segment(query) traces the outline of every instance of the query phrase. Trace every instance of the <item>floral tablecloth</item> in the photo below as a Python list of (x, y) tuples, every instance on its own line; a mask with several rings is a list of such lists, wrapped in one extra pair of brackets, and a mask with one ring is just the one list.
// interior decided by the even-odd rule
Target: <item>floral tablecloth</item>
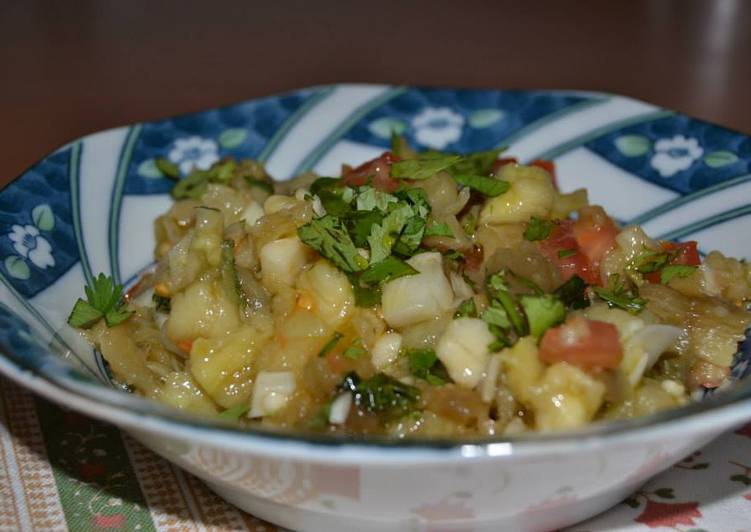
[[(201, 481), (166, 462), (114, 427), (57, 407), (0, 377), (0, 531), (37, 530), (99, 531), (103, 530), (178, 531), (273, 531), (277, 528), (239, 510), (224, 502), (206, 488)], [(625, 501), (590, 521), (571, 527), (573, 532), (662, 530), (699, 531), (751, 531), (751, 424), (722, 437), (654, 479)]]

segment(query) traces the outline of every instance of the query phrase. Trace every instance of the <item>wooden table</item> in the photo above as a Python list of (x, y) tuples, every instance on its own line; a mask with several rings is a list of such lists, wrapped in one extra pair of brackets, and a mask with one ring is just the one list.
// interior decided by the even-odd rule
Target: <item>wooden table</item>
[(344, 81), (501, 88), (569, 88), (611, 91), (635, 97), (751, 133), (751, 1), (736, 0), (515, 1), (414, 1), (346, 2), (337, 0), (252, 2), (78, 0), (74, 2), (33, 1), (5, 3), (0, 9), (0, 182), (5, 182), (57, 146), (86, 133), (130, 122), (148, 120), (310, 85)]

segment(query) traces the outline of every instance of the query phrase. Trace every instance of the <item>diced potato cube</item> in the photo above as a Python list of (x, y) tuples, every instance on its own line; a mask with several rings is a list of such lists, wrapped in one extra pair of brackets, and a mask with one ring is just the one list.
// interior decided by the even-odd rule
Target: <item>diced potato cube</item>
[(539, 430), (546, 431), (573, 428), (583, 425), (590, 421), (602, 405), (606, 389), (604, 384), (577, 367), (564, 362), (551, 365), (546, 371), (541, 383), (541, 390), (533, 396), (532, 402), (535, 416), (536, 425)]
[(536, 342), (532, 337), (523, 337), (512, 347), (501, 350), (501, 358), (506, 377), (506, 384), (518, 402), (529, 403), (533, 395), (535, 387), (539, 384), (546, 366), (539, 360)]
[(436, 354), (448, 371), (452, 379), (458, 384), (467, 388), (473, 388), (482, 380), (490, 352), (488, 348), (494, 337), (483, 320), (465, 317), (454, 320), (450, 323), (441, 337), (436, 347)]
[(211, 400), (198, 386), (194, 380), (190, 375), (183, 372), (172, 372), (167, 378), (160, 389), (159, 396), (159, 400), (167, 404), (176, 408), (194, 413), (203, 414), (215, 414), (217, 410), (216, 406)]
[(218, 403), (226, 408), (234, 406), (247, 400), (250, 395), (250, 370), (258, 353), (268, 336), (257, 329), (249, 326), (243, 326), (233, 333), (212, 339), (198, 338), (193, 344), (190, 355), (190, 369), (193, 376), (203, 389)]
[(297, 284), (302, 294), (311, 294), (313, 301), (313, 306), (311, 310), (319, 315), (332, 327), (337, 327), (347, 320), (354, 306), (354, 296), (351, 283), (346, 275), (325, 259), (321, 259), (314, 264), (312, 268), (301, 275)]
[(382, 298), (382, 308), (384, 317), (391, 327), (401, 327), (427, 320), (439, 315), (449, 310), (452, 304), (454, 295), (450, 284), (443, 270), (441, 253), (436, 252), (427, 252), (416, 255), (407, 261), (413, 267), (420, 273), (399, 278), (384, 284)]
[(295, 379), (292, 372), (285, 371), (283, 372), (260, 372), (256, 378), (249, 417), (254, 418), (272, 414), (285, 406), (290, 398), (294, 394), (296, 387)]
[(240, 323), (239, 310), (234, 298), (225, 293), (220, 282), (216, 281), (199, 281), (190, 285), (182, 292), (177, 293), (172, 299), (170, 316), (166, 323), (166, 332), (172, 341), (192, 340), (199, 336), (206, 337), (213, 337), (221, 335), (237, 327)]
[(260, 249), (260, 259), (264, 285), (272, 291), (279, 285), (293, 286), (303, 266), (307, 263), (309, 252), (307, 247), (295, 236), (269, 242)]
[(499, 177), (510, 182), (511, 186), (508, 191), (494, 198), (489, 199), (480, 213), (480, 223), (494, 224), (522, 222), (529, 220), (533, 215), (542, 218), (549, 218), (556, 196), (556, 192), (553, 186), (549, 175), (542, 169), (535, 167), (508, 164), (502, 167)]

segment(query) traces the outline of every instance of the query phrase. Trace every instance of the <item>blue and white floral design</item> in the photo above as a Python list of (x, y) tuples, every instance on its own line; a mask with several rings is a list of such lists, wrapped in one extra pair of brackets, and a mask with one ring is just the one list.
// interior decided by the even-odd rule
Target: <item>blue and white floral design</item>
[(8, 234), (9, 239), (13, 242), (13, 247), (20, 256), (29, 260), (38, 268), (43, 269), (55, 266), (55, 261), (50, 243), (41, 235), (39, 229), (33, 225), (23, 225), (14, 224), (11, 228), (11, 233)]
[(696, 138), (688, 138), (683, 135), (676, 135), (671, 138), (663, 138), (654, 143), (654, 153), (650, 162), (652, 167), (664, 178), (670, 177), (681, 171), (687, 170), (696, 160), (700, 159), (704, 152), (703, 148), (699, 144)]
[(430, 148), (441, 150), (450, 144), (459, 140), (461, 137), (465, 121), (464, 117), (447, 107), (438, 108), (432, 107), (426, 107), (421, 113), (414, 117), (411, 124), (414, 129), (417, 142)]
[(217, 144), (214, 140), (192, 135), (191, 137), (176, 139), (171, 149), (168, 154), (168, 159), (173, 163), (177, 164), (182, 174), (187, 174), (195, 168), (204, 170), (209, 168), (212, 164), (219, 160), (219, 149)]

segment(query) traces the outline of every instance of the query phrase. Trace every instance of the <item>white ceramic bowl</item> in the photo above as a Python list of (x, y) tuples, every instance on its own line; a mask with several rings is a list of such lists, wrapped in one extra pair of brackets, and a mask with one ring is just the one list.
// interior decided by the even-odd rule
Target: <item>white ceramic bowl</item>
[(157, 171), (153, 158), (167, 156), (186, 170), (193, 164), (207, 165), (224, 155), (262, 159), (275, 177), (286, 178), (306, 168), (336, 176), (340, 162), (359, 163), (379, 153), (387, 144), (391, 129), (401, 130), (417, 146), (465, 152), (509, 144), (509, 152), (524, 161), (550, 157), (556, 161), (561, 189), (588, 186), (592, 201), (603, 204), (622, 222), (641, 222), (650, 233), (665, 238), (698, 240), (702, 251), (714, 248), (735, 256), (751, 256), (751, 138), (623, 97), (602, 94), (549, 91), (481, 91), (350, 85), (308, 89), (190, 115), (101, 132), (70, 143), (38, 163), (0, 192), (0, 371), (47, 398), (118, 425), (158, 453), (205, 480), (223, 498), (264, 519), (297, 530), (548, 530), (582, 520), (620, 501), (643, 482), (733, 426), (751, 418), (751, 341), (746, 340), (734, 366), (735, 385), (689, 406), (642, 419), (590, 426), (578, 432), (548, 436), (530, 436), (465, 444), (450, 441), (416, 442), (350, 441), (243, 431), (189, 417), (114, 388), (101, 358), (64, 321), (84, 283), (101, 270), (126, 283), (152, 261), (152, 220), (168, 207), (170, 182)]

